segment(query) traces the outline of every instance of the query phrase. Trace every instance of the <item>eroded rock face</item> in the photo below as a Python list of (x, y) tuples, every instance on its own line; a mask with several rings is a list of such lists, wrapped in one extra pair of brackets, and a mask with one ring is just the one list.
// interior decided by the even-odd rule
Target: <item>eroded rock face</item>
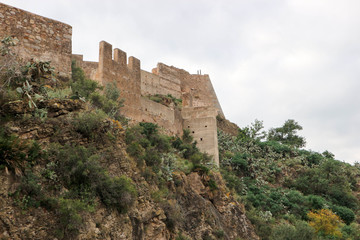
[(215, 172), (213, 172), (211, 178), (216, 184), (216, 189), (211, 190), (210, 186), (205, 186), (210, 179), (209, 176), (198, 174), (200, 173), (192, 173), (186, 176), (183, 172), (176, 175), (176, 179), (181, 179), (181, 185), (176, 190), (179, 194), (177, 201), (184, 211), (184, 229), (185, 231), (191, 239), (204, 239), (206, 236), (217, 240), (216, 234), (222, 233), (224, 239), (235, 239), (239, 238), (248, 239), (258, 239), (251, 224), (247, 219), (242, 205), (237, 202), (234, 199), (227, 190), (220, 174)]
[[(57, 99), (51, 99), (47, 100), (41, 101), (37, 103), (39, 109), (46, 109), (48, 117), (55, 117), (59, 116), (64, 115), (70, 112), (77, 111), (84, 108), (84, 102), (80, 101), (81, 100), (65, 99), (61, 100)], [(24, 100), (25, 101), (17, 101), (6, 103), (1, 106), (0, 114), (2, 115), (13, 116), (22, 115), (25, 113), (31, 113), (35, 111), (35, 108), (30, 108), (28, 102)]]

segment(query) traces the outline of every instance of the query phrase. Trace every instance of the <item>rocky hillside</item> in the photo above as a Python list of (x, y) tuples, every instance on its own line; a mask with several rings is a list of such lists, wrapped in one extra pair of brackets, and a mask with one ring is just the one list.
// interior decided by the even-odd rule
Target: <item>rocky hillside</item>
[[(48, 111), (46, 120), (34, 116), (25, 101), (4, 104), (1, 114), (11, 120), (2, 125), (1, 147), (2, 161), (1, 179), (3, 183), (0, 187), (1, 199), (0, 220), (1, 237), (5, 239), (48, 239), (72, 237), (78, 239), (257, 239), (253, 229), (245, 215), (243, 206), (235, 200), (225, 186), (220, 174), (200, 165), (186, 171), (177, 170), (170, 172), (169, 179), (165, 180), (146, 166), (146, 162), (140, 168), (136, 160), (126, 152), (125, 131), (121, 126), (114, 125), (111, 119), (103, 118), (97, 128), (91, 129), (97, 136), (87, 136), (76, 127), (75, 121), (80, 121), (81, 114), (92, 114), (85, 111), (86, 104), (78, 100), (62, 100), (52, 99), (40, 103)], [(135, 189), (134, 197), (124, 190), (122, 195), (116, 196), (130, 206), (118, 206), (102, 202), (102, 196), (97, 194), (89, 201), (91, 193), (75, 192), (84, 190), (79, 186), (70, 186), (77, 183), (85, 185), (87, 174), (95, 176), (94, 170), (95, 166), (106, 172), (110, 180), (126, 176), (128, 181)], [(75, 159), (88, 166), (63, 166), (63, 158), (58, 158), (61, 153), (68, 155), (82, 150), (87, 157)], [(74, 206), (83, 201), (93, 208)], [(34, 143), (38, 144), (38, 153), (32, 155)], [(96, 163), (90, 161), (92, 156), (97, 156)], [(75, 172), (69, 175), (62, 170)], [(88, 179), (92, 182), (101, 181), (98, 179)], [(71, 162), (66, 160), (66, 165)], [(126, 214), (124, 208), (128, 208)]]
[(56, 79), (49, 64), (42, 62), (22, 63), (11, 55), (9, 46), (3, 40), (3, 54), (1, 61), (9, 66), (1, 71), (0, 112), (1, 119), (0, 143), (0, 239), (200, 239), (259, 239), (245, 214), (244, 207), (227, 188), (219, 171), (211, 163), (210, 157), (199, 152), (189, 133), (185, 131), (182, 138), (164, 135), (157, 125), (149, 123), (129, 124), (121, 114), (122, 101), (118, 90), (113, 86), (100, 87), (97, 83), (85, 78), (83, 72), (73, 64), (73, 78), (71, 82), (61, 82)]

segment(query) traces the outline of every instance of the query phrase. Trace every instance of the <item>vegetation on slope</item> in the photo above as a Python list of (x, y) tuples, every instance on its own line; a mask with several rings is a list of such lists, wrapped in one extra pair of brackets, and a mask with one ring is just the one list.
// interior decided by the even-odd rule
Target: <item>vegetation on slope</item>
[(234, 191), (245, 204), (247, 211), (247, 215), (255, 226), (258, 234), (263, 239), (360, 239), (360, 229), (357, 223), (357, 218), (359, 211), (359, 202), (358, 198), (360, 169), (358, 163), (354, 166), (334, 159), (334, 155), (327, 151), (320, 153), (302, 149), (305, 144), (305, 139), (296, 133), (303, 128), (295, 121), (287, 120), (283, 126), (271, 129), (267, 132), (263, 131), (263, 126), (261, 121), (256, 120), (251, 126), (240, 128), (237, 136), (230, 136), (219, 131), (219, 145), (221, 169), (220, 170), (229, 187)]

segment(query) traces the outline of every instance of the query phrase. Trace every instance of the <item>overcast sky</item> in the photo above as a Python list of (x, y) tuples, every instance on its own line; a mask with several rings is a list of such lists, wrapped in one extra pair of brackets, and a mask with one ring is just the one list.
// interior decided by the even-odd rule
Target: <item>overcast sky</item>
[(4, 3), (70, 24), (73, 28), (73, 53), (83, 54), (85, 60), (98, 61), (98, 43), (103, 40), (141, 60), (142, 69), (149, 71), (159, 62), (185, 69), (192, 74), (201, 69), (203, 73), (209, 74), (226, 117), (241, 127), (251, 124), (255, 119), (263, 120), (266, 129), (280, 126), (288, 119), (295, 119), (305, 129), (299, 133), (307, 139), (307, 149), (321, 152), (327, 150), (335, 154), (336, 159), (352, 163), (360, 160), (360, 93), (360, 6), (360, 0), (218, 0), (152, 0), (61, 0), (57, 1), (41, 0), (0, 0)]

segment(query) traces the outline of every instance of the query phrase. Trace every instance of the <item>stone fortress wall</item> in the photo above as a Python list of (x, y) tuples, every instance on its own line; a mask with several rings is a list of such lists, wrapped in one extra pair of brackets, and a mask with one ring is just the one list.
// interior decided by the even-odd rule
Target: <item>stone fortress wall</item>
[[(84, 69), (86, 76), (104, 85), (108, 83), (115, 82), (121, 91), (121, 95), (125, 100), (123, 114), (135, 122), (153, 122), (164, 128), (169, 134), (181, 136), (183, 129), (189, 129), (197, 143), (200, 150), (213, 156), (215, 164), (219, 165), (216, 115), (224, 115), (208, 75), (191, 74), (184, 70), (160, 63), (150, 72), (142, 70), (140, 60), (132, 56), (127, 58), (127, 53), (117, 48), (113, 49), (111, 44), (104, 41), (100, 42), (99, 51), (99, 62), (84, 61), (82, 55), (72, 54), (71, 47), (72, 26), (46, 18), (0, 3), (0, 29), (1, 37), (10, 35), (19, 38), (18, 50), (20, 55), (25, 59), (32, 58), (43, 61), (51, 60), (53, 65), (61, 76), (69, 78), (71, 74), (71, 61), (75, 60), (78, 66)], [(172, 105), (166, 106), (150, 100), (147, 96), (156, 94), (171, 95), (176, 98), (182, 99), (182, 108), (180, 109)]]
[(29, 60), (31, 58), (38, 61), (51, 61), (56, 68), (58, 76), (68, 78), (71, 76), (71, 65), (72, 43), (72, 28), (70, 25), (47, 18), (0, 3), (0, 30), (1, 36), (15, 36), (19, 41), (16, 47), (16, 51), (25, 59)]

